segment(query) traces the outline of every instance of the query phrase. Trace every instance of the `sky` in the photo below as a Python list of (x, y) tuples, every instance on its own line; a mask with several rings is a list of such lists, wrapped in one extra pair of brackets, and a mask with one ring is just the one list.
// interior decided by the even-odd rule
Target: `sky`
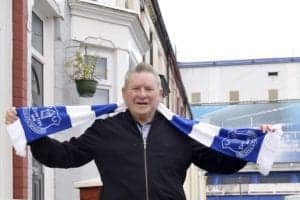
[(158, 0), (163, 18), (174, 50), (176, 51), (177, 60), (180, 62), (205, 61), (228, 60), (265, 58), (292, 57), (300, 57), (300, 0), (186, 0), (182, 1), (178, 0)]

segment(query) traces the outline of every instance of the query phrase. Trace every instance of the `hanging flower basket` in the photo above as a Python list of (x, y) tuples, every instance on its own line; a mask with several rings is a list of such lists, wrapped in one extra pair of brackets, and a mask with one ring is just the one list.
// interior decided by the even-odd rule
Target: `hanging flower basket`
[(96, 92), (97, 84), (98, 83), (95, 79), (94, 75), (96, 64), (96, 58), (92, 56), (89, 56), (80, 52), (76, 52), (75, 56), (71, 59), (66, 62), (65, 65), (66, 67), (70, 67), (74, 70), (71, 73), (70, 77), (75, 81), (77, 90), (80, 97), (93, 97), (94, 93)]
[(79, 96), (84, 97), (93, 97), (94, 93), (95, 94), (97, 86), (97, 81), (93, 80), (87, 80), (83, 79), (81, 80), (75, 80), (77, 92), (78, 92)]

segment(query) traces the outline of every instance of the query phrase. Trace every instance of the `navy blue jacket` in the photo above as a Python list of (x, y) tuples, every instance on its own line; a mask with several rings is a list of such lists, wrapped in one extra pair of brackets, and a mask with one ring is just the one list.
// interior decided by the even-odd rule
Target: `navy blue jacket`
[(72, 138), (68, 141), (61, 143), (53, 139), (47, 137), (34, 142), (30, 144), (33, 156), (42, 163), (50, 167), (65, 168), (78, 167), (94, 160), (101, 175), (103, 185), (103, 189), (100, 200), (185, 200), (185, 195), (183, 189), (183, 185), (188, 167), (193, 163), (197, 166), (209, 172), (218, 173), (234, 173), (243, 167), (247, 162), (226, 156), (204, 146), (181, 133), (172, 125), (162, 115), (157, 112), (151, 124), (151, 128), (145, 145), (135, 122), (128, 111), (109, 118), (96, 120), (92, 126), (86, 130), (84, 134), (77, 138)]

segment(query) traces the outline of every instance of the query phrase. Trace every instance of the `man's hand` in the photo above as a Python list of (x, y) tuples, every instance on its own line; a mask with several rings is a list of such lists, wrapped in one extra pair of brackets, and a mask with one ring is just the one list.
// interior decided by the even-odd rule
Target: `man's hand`
[(271, 124), (262, 124), (261, 123), (260, 128), (263, 133), (271, 132), (274, 132), (275, 130), (272, 126)]
[(13, 123), (14, 122), (18, 119), (16, 109), (17, 108), (13, 107), (9, 109), (8, 109), (6, 113), (5, 120), (5, 124), (8, 125)]

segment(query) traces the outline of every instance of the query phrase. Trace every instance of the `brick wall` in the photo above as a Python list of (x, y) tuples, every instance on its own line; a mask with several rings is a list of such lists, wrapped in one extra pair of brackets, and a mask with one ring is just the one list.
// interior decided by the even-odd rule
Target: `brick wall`
[[(27, 105), (27, 28), (27, 0), (13, 0), (13, 49), (13, 105), (16, 106)], [(16, 156), (15, 151), (13, 154), (13, 199), (28, 199), (28, 173), (27, 158), (23, 158)]]
[(101, 192), (101, 188), (103, 187), (99, 186), (96, 186), (94, 187), (87, 187), (79, 188), (80, 190), (80, 200), (100, 200), (99, 196)]

